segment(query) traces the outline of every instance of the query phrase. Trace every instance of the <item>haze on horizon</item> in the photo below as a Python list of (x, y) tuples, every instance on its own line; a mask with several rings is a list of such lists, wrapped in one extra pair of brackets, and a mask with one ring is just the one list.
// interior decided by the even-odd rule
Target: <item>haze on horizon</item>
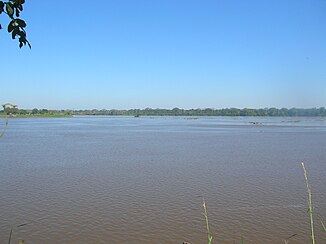
[[(27, 1), (21, 17), (27, 21), (27, 36), (32, 45), (32, 49), (25, 48), (19, 49), (18, 45), (4, 29), (0, 31), (2, 62), (0, 66), (1, 103), (10, 102), (24, 108), (73, 109), (94, 109), (169, 108), (222, 108), (235, 107), (239, 108), (290, 107), (308, 108), (315, 107), (326, 107), (326, 1), (320, 0), (252, 0), (158, 1), (141, 0), (107, 1), (96, 1), (96, 6), (83, 4), (78, 1)], [(1, 15), (0, 22), (5, 28), (8, 20)]]

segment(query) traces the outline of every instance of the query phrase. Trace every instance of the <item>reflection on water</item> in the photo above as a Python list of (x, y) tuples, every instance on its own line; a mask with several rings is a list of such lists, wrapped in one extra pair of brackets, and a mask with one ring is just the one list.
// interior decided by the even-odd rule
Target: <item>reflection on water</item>
[[(0, 242), (7, 242), (11, 226), (26, 223), (28, 224), (15, 229), (13, 239), (23, 238), (28, 243), (179, 243), (186, 241), (193, 243), (206, 243), (205, 222), (201, 207), (202, 198), (206, 199), (212, 233), (216, 243), (240, 243), (241, 237), (245, 238), (247, 243), (260, 243), (269, 244), (282, 243), (285, 238), (297, 233), (290, 241), (301, 244), (309, 243), (309, 222), (307, 213), (305, 184), (300, 162), (305, 161), (312, 186), (316, 217), (326, 219), (326, 197), (325, 193), (326, 173), (326, 124), (324, 118), (288, 118), (192, 117), (188, 118), (168, 117), (78, 117), (63, 119), (12, 119), (7, 133), (0, 143)], [(316, 218), (316, 233), (318, 243), (326, 243), (326, 238)]]

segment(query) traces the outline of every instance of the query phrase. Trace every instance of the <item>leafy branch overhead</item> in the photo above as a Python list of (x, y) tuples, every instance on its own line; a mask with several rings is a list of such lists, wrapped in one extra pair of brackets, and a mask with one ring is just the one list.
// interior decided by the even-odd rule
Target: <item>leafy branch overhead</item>
[[(25, 0), (12, 0), (8, 1), (0, 1), (0, 14), (6, 14), (10, 19), (11, 20), (7, 28), (8, 32), (12, 34), (12, 39), (16, 39), (16, 37), (18, 37), (19, 45), (20, 48), (24, 46), (24, 45), (28, 45), (31, 49), (31, 45), (29, 42), (26, 37), (26, 30), (25, 32), (26, 23), (25, 21), (19, 18), (20, 14), (23, 10), (23, 5), (25, 2)], [(0, 25), (0, 29), (2, 29), (1, 23)]]

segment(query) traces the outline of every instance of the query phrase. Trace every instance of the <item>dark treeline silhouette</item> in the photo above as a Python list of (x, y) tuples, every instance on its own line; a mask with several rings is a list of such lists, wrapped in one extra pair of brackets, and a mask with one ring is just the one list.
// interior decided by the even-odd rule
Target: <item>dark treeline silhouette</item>
[(253, 109), (244, 108), (244, 109), (231, 108), (219, 109), (213, 109), (209, 108), (203, 109), (182, 109), (178, 108), (170, 109), (154, 109), (150, 108), (142, 109), (116, 110), (80, 110), (70, 111), (75, 115), (115, 115), (138, 116), (279, 116), (283, 117), (287, 116), (291, 117), (302, 116), (307, 116), (311, 117), (316, 116), (326, 116), (326, 109), (323, 107), (319, 108), (314, 108), (306, 109), (294, 108), (288, 109), (284, 108), (280, 109), (275, 108)]
[[(29, 110), (14, 108), (9, 108), (5, 111), (10, 115), (34, 116), (61, 115), (98, 115), (121, 116), (191, 116), (263, 116), (296, 117), (304, 116), (311, 117), (326, 116), (326, 111), (325, 107), (304, 109), (300, 108), (290, 108), (292, 109), (283, 108), (279, 109), (275, 108), (252, 109), (246, 108), (242, 109), (234, 108), (214, 109), (210, 108), (202, 109), (182, 109), (178, 108), (168, 109), (154, 109), (150, 108), (142, 109), (133, 109), (125, 110), (109, 109), (111, 110), (104, 109), (100, 110), (96, 109), (90, 110), (58, 110), (36, 109)], [(3, 109), (0, 113), (4, 113)]]

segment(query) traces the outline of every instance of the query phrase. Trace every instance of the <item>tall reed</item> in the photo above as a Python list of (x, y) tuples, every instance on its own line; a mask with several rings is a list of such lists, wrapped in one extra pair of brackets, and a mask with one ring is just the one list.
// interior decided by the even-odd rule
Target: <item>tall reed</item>
[(298, 234), (294, 234), (292, 235), (286, 239), (284, 241), (285, 244), (288, 244), (290, 239), (297, 235)]
[(208, 217), (207, 209), (205, 201), (203, 200), (204, 216), (205, 216), (206, 226), (208, 238), (208, 244), (212, 244), (212, 240), (213, 238), (211, 234), (209, 226)]
[(324, 231), (326, 232), (326, 228), (322, 220), (320, 220), (322, 226)]
[(304, 176), (305, 178), (306, 184), (308, 195), (308, 211), (310, 218), (310, 224), (311, 236), (311, 240), (312, 244), (315, 244), (314, 226), (313, 216), (313, 212), (312, 197), (311, 188), (308, 180), (307, 171), (306, 171), (304, 163), (302, 162), (301, 164), (304, 172)]

